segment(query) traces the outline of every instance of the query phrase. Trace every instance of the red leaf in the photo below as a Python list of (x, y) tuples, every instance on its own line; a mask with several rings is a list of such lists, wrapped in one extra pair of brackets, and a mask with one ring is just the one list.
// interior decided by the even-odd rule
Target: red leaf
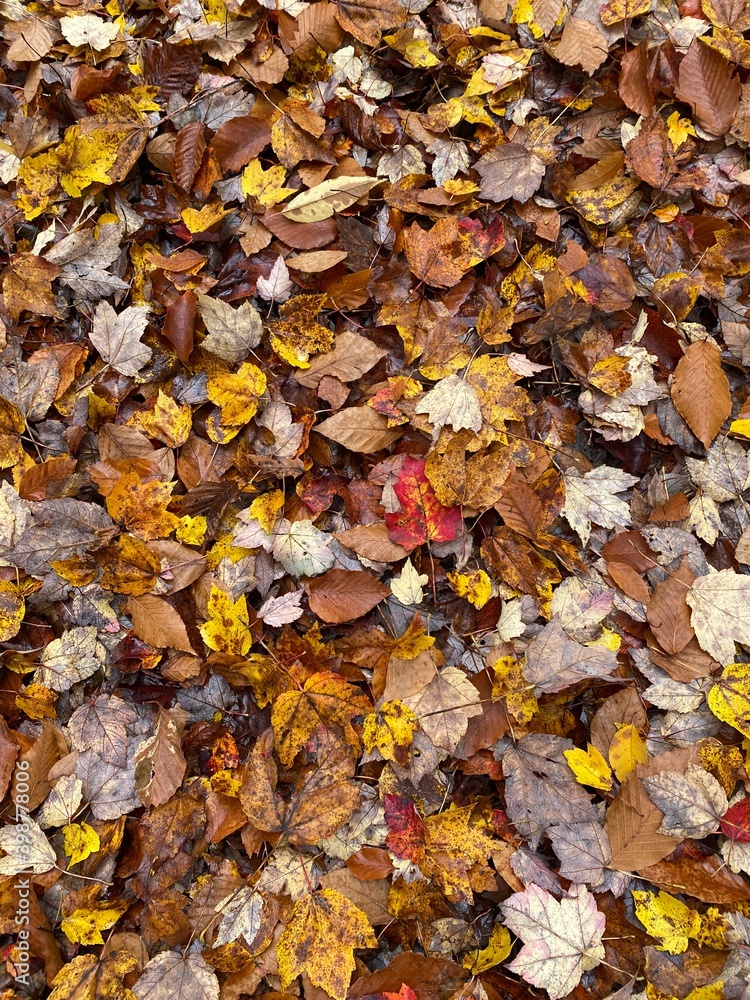
[(424, 857), (425, 831), (424, 824), (417, 810), (413, 800), (405, 796), (388, 793), (385, 796), (384, 806), (385, 816), (390, 832), (386, 839), (386, 844), (396, 855), (418, 863)]
[(724, 815), (720, 822), (721, 831), (733, 841), (744, 843), (750, 843), (750, 797), (746, 797), (730, 807)]
[(429, 541), (438, 543), (454, 540), (464, 527), (460, 507), (445, 507), (439, 501), (425, 473), (425, 461), (407, 456), (393, 490), (401, 504), (401, 510), (395, 513), (385, 513), (385, 519), (392, 541), (410, 549)]

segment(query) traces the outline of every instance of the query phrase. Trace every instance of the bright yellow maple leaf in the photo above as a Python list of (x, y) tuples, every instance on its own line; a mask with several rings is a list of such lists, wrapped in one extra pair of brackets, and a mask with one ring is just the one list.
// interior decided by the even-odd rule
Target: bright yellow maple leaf
[(637, 764), (646, 764), (648, 760), (648, 753), (646, 747), (635, 726), (628, 724), (620, 726), (611, 741), (608, 752), (609, 763), (617, 778), (621, 782), (632, 772)]
[(90, 945), (101, 945), (105, 943), (101, 932), (114, 926), (130, 904), (125, 900), (104, 902), (99, 902), (89, 907), (82, 907), (75, 910), (61, 921), (61, 929), (68, 939), (75, 944)]
[(258, 522), (265, 531), (270, 533), (285, 502), (285, 494), (280, 490), (273, 490), (255, 498), (248, 509), (249, 516)]
[(166, 509), (171, 500), (172, 491), (177, 483), (155, 480), (144, 484), (137, 473), (133, 471), (124, 474), (118, 479), (106, 500), (107, 509), (111, 517), (139, 538), (149, 540), (166, 537), (176, 528), (180, 519)]
[(689, 136), (696, 136), (696, 132), (690, 119), (681, 117), (679, 111), (674, 111), (666, 120), (668, 137), (672, 145), (673, 149), (677, 149), (686, 141)]
[(406, 631), (397, 639), (392, 641), (389, 647), (392, 656), (405, 660), (412, 660), (421, 653), (431, 648), (435, 642), (435, 637), (428, 634), (420, 615), (416, 612)]
[(419, 727), (418, 719), (411, 709), (397, 699), (383, 704), (377, 712), (368, 713), (363, 720), (363, 743), (367, 753), (377, 749), (385, 760), (396, 760), (405, 764), (408, 756), (405, 752), (412, 742), (414, 733)]
[(204, 642), (210, 649), (227, 654), (243, 656), (247, 654), (252, 644), (252, 634), (249, 628), (249, 619), (246, 598), (243, 593), (235, 602), (222, 588), (212, 585), (206, 608), (210, 616), (209, 621), (199, 627)]
[(612, 787), (612, 772), (608, 763), (596, 747), (589, 743), (587, 752), (580, 748), (576, 748), (564, 751), (564, 755), (578, 782), (583, 785), (606, 791)]
[(700, 915), (678, 899), (661, 890), (656, 894), (650, 891), (633, 890), (632, 894), (635, 904), (636, 915), (648, 933), (661, 942), (656, 946), (657, 950), (668, 952), (675, 955), (684, 953), (687, 949), (689, 939), (694, 937), (700, 931)]
[(94, 853), (98, 852), (100, 848), (100, 839), (96, 830), (87, 823), (72, 823), (64, 827), (63, 831), (64, 837), (64, 852), (70, 859), (70, 864), (74, 865), (84, 860)]
[[(258, 409), (260, 399), (266, 389), (267, 383), (266, 375), (255, 365), (249, 362), (244, 362), (236, 373), (222, 373), (207, 381), (207, 397), (221, 409), (221, 429), (223, 433), (218, 443), (226, 443), (237, 435), (240, 429), (252, 419)], [(212, 429), (209, 424), (209, 435), (215, 441), (217, 436), (212, 436)]]
[(177, 538), (182, 542), (188, 545), (202, 545), (208, 528), (208, 523), (205, 515), (198, 515), (191, 517), (186, 515), (182, 517), (176, 531)]
[(466, 598), (476, 609), (481, 609), (488, 601), (492, 595), (492, 586), (491, 581), (487, 573), (482, 569), (464, 574), (454, 571), (449, 571), (447, 575), (448, 581), (453, 590), (461, 597)]
[(275, 736), (274, 745), (281, 763), (287, 766), (291, 765), (295, 756), (321, 723), (326, 725), (337, 724), (342, 727), (345, 741), (350, 745), (359, 748), (360, 740), (351, 723), (356, 716), (365, 714), (372, 707), (370, 701), (361, 691), (338, 674), (328, 671), (321, 671), (308, 678), (302, 689), (287, 692), (279, 696), (274, 705), (271, 720)]
[(277, 951), (278, 967), (282, 990), (286, 991), (295, 978), (305, 971), (314, 986), (320, 987), (334, 1000), (344, 1000), (355, 967), (354, 948), (376, 948), (377, 939), (366, 915), (347, 898), (336, 890), (325, 889), (305, 896), (296, 902), (290, 919), (279, 941)]
[(738, 730), (743, 736), (750, 737), (750, 671), (745, 663), (729, 663), (723, 670), (721, 676), (711, 689), (707, 699), (709, 707), (714, 715), (721, 721)]
[(231, 212), (219, 202), (205, 205), (199, 210), (191, 207), (184, 208), (181, 213), (182, 220), (191, 234), (206, 232)]
[(276, 165), (264, 170), (259, 159), (255, 157), (245, 168), (242, 175), (241, 187), (243, 196), (255, 198), (262, 206), (269, 207), (276, 205), (291, 195), (297, 193), (296, 189), (282, 187), (287, 176), (284, 166)]
[(175, 400), (160, 389), (155, 403), (152, 409), (137, 413), (126, 423), (130, 426), (134, 426), (143, 431), (147, 436), (158, 439), (170, 448), (177, 448), (184, 444), (190, 435), (192, 422), (192, 414), (190, 406), (186, 404), (180, 406)]

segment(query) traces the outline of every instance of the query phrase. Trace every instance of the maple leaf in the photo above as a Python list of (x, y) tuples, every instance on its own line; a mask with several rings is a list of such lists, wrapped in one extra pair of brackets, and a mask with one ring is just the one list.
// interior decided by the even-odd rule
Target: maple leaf
[(338, 675), (328, 671), (314, 674), (306, 680), (302, 690), (283, 693), (275, 702), (272, 714), (272, 723), (275, 735), (275, 748), (281, 762), (286, 765), (290, 765), (301, 748), (321, 723), (327, 726), (334, 724), (342, 726), (345, 741), (355, 747), (359, 746), (360, 740), (351, 723), (354, 718), (367, 712), (371, 707), (369, 699)]
[(311, 354), (328, 351), (333, 345), (333, 333), (316, 320), (326, 300), (326, 295), (297, 295), (285, 302), (279, 309), (280, 319), (270, 325), (271, 337), (271, 346), (281, 359), (294, 366), (303, 369), (309, 367), (309, 359)]
[(393, 489), (401, 507), (397, 513), (386, 513), (385, 518), (391, 540), (410, 549), (427, 542), (440, 542), (449, 541), (457, 537), (464, 525), (459, 507), (445, 507), (438, 501), (433, 488), (426, 475), (424, 461), (410, 457), (405, 460)]
[(51, 984), (54, 988), (50, 995), (50, 1000), (87, 1000), (92, 997), (103, 998), (120, 995), (126, 996), (125, 978), (138, 968), (138, 960), (134, 955), (126, 950), (115, 950), (99, 957), (89, 954), (76, 956), (56, 974)]
[(92, 343), (99, 352), (103, 360), (119, 373), (125, 375), (136, 375), (149, 361), (152, 355), (152, 349), (140, 341), (148, 322), (149, 310), (145, 307), (128, 307), (118, 315), (107, 302), (101, 301), (97, 307), (89, 336)]
[(314, 576), (321, 574), (333, 566), (335, 558), (329, 547), (327, 536), (309, 521), (299, 521), (291, 523), (283, 518), (274, 531), (273, 555), (293, 577)]
[(249, 628), (249, 619), (246, 598), (242, 593), (236, 601), (220, 587), (213, 585), (207, 603), (207, 609), (210, 617), (208, 621), (200, 627), (201, 636), (208, 647), (227, 654), (246, 655), (252, 644), (252, 635)]
[(148, 961), (135, 986), (134, 992), (137, 1000), (160, 1000), (169, 997), (181, 1000), (218, 1000), (219, 994), (218, 978), (199, 952), (184, 955), (174, 951), (166, 951)]
[(604, 467), (593, 469), (581, 476), (571, 471), (567, 472), (564, 477), (566, 498), (563, 512), (585, 546), (589, 540), (592, 522), (605, 527), (626, 526), (630, 525), (630, 514), (627, 503), (616, 495), (630, 488), (638, 482), (638, 478), (616, 469)]
[(348, 820), (359, 801), (359, 793), (355, 784), (349, 780), (354, 770), (348, 750), (326, 734), (319, 739), (318, 767), (311, 772), (298, 792), (293, 796), (288, 804), (283, 802), (276, 791), (277, 771), (272, 755), (273, 731), (269, 730), (256, 743), (247, 766), (245, 777), (239, 796), (242, 807), (249, 820), (262, 830), (270, 832), (283, 832), (292, 845), (315, 843), (330, 836)]
[(437, 747), (449, 753), (455, 752), (468, 727), (469, 719), (482, 713), (478, 691), (459, 668), (448, 667), (435, 675), (430, 682), (417, 693), (403, 699), (404, 704), (414, 712), (423, 730)]
[(111, 516), (135, 535), (144, 540), (148, 540), (165, 537), (175, 529), (179, 521), (176, 515), (166, 509), (170, 502), (175, 483), (156, 480), (144, 483), (136, 471), (121, 474), (106, 498), (107, 509)]
[(323, 989), (335, 1000), (344, 1000), (355, 965), (353, 952), (355, 948), (376, 947), (377, 939), (367, 917), (345, 896), (333, 889), (324, 889), (306, 896), (295, 904), (291, 917), (278, 944), (278, 958), (282, 989), (286, 989), (297, 976), (305, 971), (313, 984)]
[(207, 336), (203, 339), (202, 346), (213, 354), (229, 362), (243, 361), (254, 348), (258, 346), (262, 335), (262, 324), (260, 316), (250, 303), (244, 302), (236, 309), (228, 303), (220, 299), (197, 292), (198, 307), (207, 331)]
[(518, 955), (507, 967), (533, 985), (547, 990), (551, 1000), (558, 1000), (571, 992), (579, 982), (584, 972), (596, 967), (604, 959), (604, 947), (601, 942), (605, 927), (605, 916), (597, 908), (595, 899), (584, 886), (572, 886), (568, 895), (558, 901), (550, 893), (536, 885), (531, 885), (525, 892), (516, 893), (501, 905), (505, 924), (525, 942)]

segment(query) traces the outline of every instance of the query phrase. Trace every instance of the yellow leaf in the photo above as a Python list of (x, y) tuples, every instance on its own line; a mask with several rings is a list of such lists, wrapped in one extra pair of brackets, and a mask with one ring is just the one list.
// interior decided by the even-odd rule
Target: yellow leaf
[(121, 476), (106, 499), (106, 505), (110, 516), (139, 538), (146, 540), (167, 537), (177, 526), (180, 518), (166, 510), (175, 483), (156, 480), (144, 484), (136, 472), (128, 472)]
[(278, 489), (254, 498), (249, 508), (249, 516), (258, 522), (265, 531), (270, 533), (285, 502), (285, 494)]
[(750, 671), (747, 664), (731, 663), (725, 667), (719, 680), (711, 689), (708, 695), (708, 704), (715, 717), (733, 727), (745, 736), (750, 737)]
[(371, 702), (359, 689), (350, 684), (341, 676), (330, 671), (320, 671), (308, 678), (302, 689), (287, 692), (279, 696), (274, 704), (271, 720), (275, 736), (275, 748), (281, 762), (288, 767), (296, 755), (321, 722), (328, 726), (338, 724), (342, 728), (345, 741), (359, 750), (360, 739), (352, 724), (352, 720), (371, 709)]
[(649, 934), (660, 941), (656, 948), (676, 955), (684, 953), (688, 946), (688, 940), (696, 935), (700, 928), (700, 915), (678, 899), (662, 891), (655, 894), (650, 891), (633, 890), (632, 894), (635, 902), (636, 915)]
[(746, 438), (750, 439), (750, 419), (745, 418), (743, 419), (736, 419), (732, 421), (729, 430), (730, 433)]
[(506, 927), (498, 923), (494, 927), (487, 945), (484, 949), (479, 949), (468, 952), (462, 960), (462, 966), (474, 975), (478, 975), (499, 964), (509, 955), (512, 945), (510, 935)]
[(617, 778), (621, 782), (632, 772), (637, 764), (645, 764), (649, 761), (646, 747), (637, 730), (631, 723), (620, 727), (613, 737), (608, 751), (609, 763)]
[(182, 517), (176, 531), (177, 538), (182, 542), (188, 545), (195, 545), (197, 546), (202, 544), (208, 527), (208, 523), (205, 515), (196, 515), (195, 517), (185, 516)]
[(428, 635), (421, 617), (417, 612), (413, 618), (404, 634), (394, 641), (390, 647), (391, 654), (399, 659), (412, 660), (421, 653), (431, 648), (435, 642), (435, 637)]
[(538, 710), (538, 703), (534, 691), (534, 685), (529, 683), (523, 675), (523, 661), (514, 656), (498, 656), (492, 663), (495, 675), (492, 691), (493, 700), (504, 700), (508, 713), (519, 723), (528, 723)]
[(98, 833), (86, 822), (80, 824), (74, 823), (63, 828), (65, 853), (70, 859), (70, 864), (74, 865), (84, 860), (94, 853), (98, 852), (100, 848), (100, 839)]
[(16, 585), (9, 581), (0, 581), (0, 642), (8, 641), (18, 633), (24, 618), (25, 610), (25, 602)]
[(73, 911), (69, 916), (62, 920), (61, 929), (72, 943), (87, 945), (100, 945), (105, 943), (101, 931), (113, 927), (130, 904), (126, 901), (113, 901), (105, 903), (100, 903), (93, 907), (82, 907)]
[(450, 571), (447, 575), (448, 581), (453, 590), (461, 597), (466, 598), (476, 609), (481, 609), (488, 601), (492, 595), (492, 586), (488, 574), (483, 570), (477, 570), (467, 574)]
[(587, 751), (579, 748), (563, 751), (566, 759), (577, 780), (580, 784), (606, 791), (612, 787), (612, 772), (607, 762), (596, 747), (589, 743)]
[(52, 193), (56, 188), (58, 180), (57, 163), (51, 150), (35, 156), (27, 157), (22, 160), (18, 175), (18, 183), (16, 201), (27, 220), (31, 221), (50, 208), (52, 204)]
[(411, 709), (396, 699), (383, 704), (377, 712), (371, 712), (364, 717), (363, 728), (363, 741), (365, 749), (368, 753), (377, 749), (385, 760), (396, 760), (405, 764), (408, 757), (403, 751), (411, 745), (415, 730), (419, 728), (418, 719)]
[(496, 841), (486, 833), (479, 823), (472, 822), (474, 806), (460, 807), (451, 806), (447, 811), (425, 817), (425, 859), (419, 863), (424, 876), (434, 879), (451, 902), (473, 902), (473, 890), (484, 891), (490, 888), (494, 877), (487, 864), (487, 860), (496, 846)]
[(201, 233), (205, 232), (231, 212), (218, 202), (205, 205), (199, 210), (189, 207), (181, 211), (181, 218), (190, 233)]
[(689, 136), (696, 136), (695, 130), (690, 119), (681, 117), (679, 111), (675, 111), (668, 117), (666, 121), (668, 137), (672, 145), (675, 150), (685, 142)]
[(739, 777), (737, 773), (739, 768), (743, 766), (744, 758), (739, 748), (720, 744), (714, 745), (707, 743), (702, 743), (699, 750), (702, 767), (716, 778), (724, 789), (728, 797), (731, 797)]
[(302, 368), (309, 368), (309, 356), (314, 353), (329, 351), (333, 345), (333, 332), (318, 322), (316, 318), (325, 303), (327, 295), (296, 295), (279, 307), (279, 320), (270, 325), (271, 335), (271, 347), (281, 359), (295, 367)]
[(427, 40), (414, 38), (414, 30), (410, 28), (404, 28), (393, 34), (384, 36), (384, 41), (391, 47), (402, 55), (413, 66), (417, 68), (428, 68), (438, 65), (440, 61), (430, 50)]
[(222, 589), (213, 584), (207, 605), (210, 620), (200, 627), (201, 636), (208, 647), (218, 652), (243, 656), (247, 654), (252, 644), (252, 634), (249, 628), (249, 619), (245, 594), (243, 594), (235, 601)]
[(279, 941), (277, 951), (278, 967), (282, 990), (286, 991), (294, 979), (305, 971), (313, 985), (322, 988), (334, 1000), (344, 1000), (355, 967), (354, 949), (376, 947), (377, 938), (365, 914), (337, 890), (325, 889), (305, 896), (296, 902), (290, 919)]
[(291, 195), (299, 193), (295, 189), (282, 187), (286, 177), (286, 171), (282, 165), (276, 165), (264, 170), (259, 159), (255, 158), (244, 168), (241, 184), (242, 194), (246, 197), (250, 196), (256, 198), (259, 203), (266, 207), (274, 206)]
[(190, 406), (186, 404), (181, 406), (177, 404), (173, 398), (165, 393), (160, 389), (153, 409), (137, 413), (127, 424), (136, 427), (141, 430), (148, 436), (162, 441), (167, 447), (176, 448), (184, 444), (190, 435), (192, 420), (192, 415)]
[(33, 683), (21, 689), (15, 700), (16, 707), (27, 715), (30, 719), (56, 718), (55, 705), (58, 695), (44, 685)]
[(101, 129), (83, 133), (78, 124), (68, 128), (63, 139), (54, 152), (55, 158), (60, 169), (59, 180), (64, 190), (72, 197), (79, 197), (87, 187), (94, 183), (111, 184), (111, 179), (108, 172), (113, 166), (118, 157), (121, 143), (125, 140), (130, 130), (124, 123), (121, 131)]
[[(245, 361), (236, 373), (224, 373), (208, 380), (207, 387), (207, 397), (221, 409), (221, 425), (225, 432), (220, 443), (225, 443), (235, 437), (241, 428), (251, 420), (257, 411), (260, 399), (266, 389), (267, 381), (265, 374), (254, 364)], [(209, 435), (216, 441), (216, 429), (209, 427)]]

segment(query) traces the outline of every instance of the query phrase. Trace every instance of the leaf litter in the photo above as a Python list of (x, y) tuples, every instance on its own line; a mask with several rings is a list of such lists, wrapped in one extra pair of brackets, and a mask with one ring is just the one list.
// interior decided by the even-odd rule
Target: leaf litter
[(7, 3), (2, 4), (0, 177), (0, 793), (5, 799), (0, 841), (0, 996), (61, 1000), (240, 1000), (244, 998), (483, 1000), (536, 995), (653, 1000), (744, 1000), (750, 975), (750, 528), (749, 277), (750, 20), (745, 4), (723, 0), (417, 0), (184, 0), (168, 5)]

